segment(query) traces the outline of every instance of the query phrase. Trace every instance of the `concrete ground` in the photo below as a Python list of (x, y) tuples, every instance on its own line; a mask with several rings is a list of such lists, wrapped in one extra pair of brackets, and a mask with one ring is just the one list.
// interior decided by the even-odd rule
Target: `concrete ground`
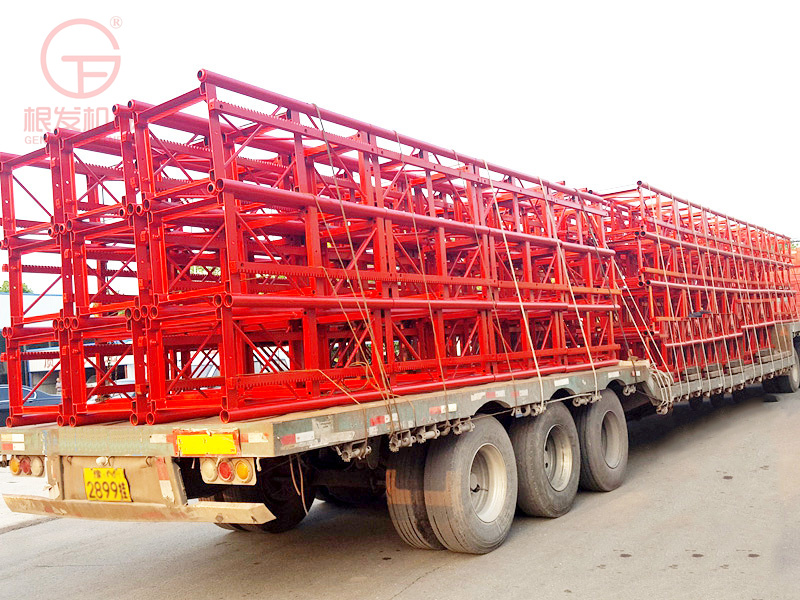
[[(472, 556), (411, 550), (396, 538), (385, 509), (347, 510), (318, 502), (300, 528), (280, 536), (227, 532), (209, 525), (173, 524), (123, 524), (54, 520), (0, 534), (0, 598), (132, 598), (210, 599), (235, 598), (326, 599), (527, 599), (532, 598), (595, 599), (787, 599), (800, 597), (800, 393), (774, 403), (765, 403), (756, 395), (716, 410), (694, 413), (682, 405), (670, 416), (648, 418), (630, 425), (631, 445), (628, 479), (623, 487), (611, 493), (580, 493), (572, 512), (555, 521), (518, 516), (506, 544), (488, 556)], [(15, 485), (2, 478), (0, 492), (16, 492)]]
[[(13, 477), (7, 468), (0, 468), (0, 493), (49, 496), (45, 488), (46, 478), (18, 477)], [(4, 502), (0, 502), (0, 535), (7, 532), (43, 522), (51, 518), (44, 517), (14, 513), (9, 510)], [(0, 553), (5, 549), (0, 538)]]

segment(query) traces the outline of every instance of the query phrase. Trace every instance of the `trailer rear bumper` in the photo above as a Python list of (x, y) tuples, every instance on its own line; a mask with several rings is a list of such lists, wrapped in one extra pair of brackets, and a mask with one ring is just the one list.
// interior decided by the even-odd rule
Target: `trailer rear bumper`
[(95, 502), (86, 500), (57, 500), (36, 496), (12, 495), (2, 495), (11, 512), (50, 516), (115, 521), (164, 522), (201, 522), (218, 523), (261, 524), (271, 521), (276, 518), (264, 504), (202, 501), (192, 504), (173, 506), (156, 503), (138, 503)]

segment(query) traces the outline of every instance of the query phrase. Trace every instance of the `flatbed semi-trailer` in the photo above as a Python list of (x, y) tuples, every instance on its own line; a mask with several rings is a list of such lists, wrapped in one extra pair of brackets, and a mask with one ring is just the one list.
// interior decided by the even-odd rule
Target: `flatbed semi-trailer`
[[(352, 502), (386, 492), (392, 520), (404, 541), (418, 548), (446, 548), (479, 554), (496, 548), (506, 537), (518, 501), (542, 516), (559, 516), (568, 510), (580, 482), (589, 489), (610, 490), (621, 484), (627, 461), (627, 428), (622, 410), (628, 417), (655, 412), (667, 414), (675, 403), (734, 393), (749, 384), (770, 382), (781, 391), (797, 390), (800, 379), (796, 342), (800, 324), (787, 324), (775, 329), (787, 350), (762, 352), (758, 363), (729, 366), (675, 383), (647, 361), (621, 361), (617, 366), (474, 386), (441, 393), (430, 393), (394, 398), (391, 403), (381, 401), (223, 424), (216, 417), (141, 427), (122, 422), (74, 427), (39, 425), (0, 429), (2, 451), (14, 457), (12, 466), (19, 474), (46, 474), (50, 498), (4, 494), (7, 505), (15, 512), (78, 518), (129, 521), (206, 521), (231, 529), (281, 531), (298, 524), (316, 495), (333, 501)], [(511, 443), (503, 447), (502, 431), (509, 431)], [(541, 441), (540, 447), (530, 448), (531, 439)]]
[[(655, 412), (665, 415), (676, 402), (713, 403), (753, 382), (774, 393), (797, 390), (800, 373), (794, 342), (800, 317), (790, 238), (690, 202), (643, 182), (605, 196), (513, 170), (202, 69), (195, 89), (156, 105), (135, 101), (113, 106), (114, 120), (83, 132), (60, 129), (47, 133), (44, 146), (21, 156), (0, 153), (0, 203), (9, 282), (9, 326), (3, 328), (10, 411), (0, 441), (14, 474), (48, 476), (50, 498), (7, 496), (13, 511), (89, 518), (206, 521), (231, 529), (280, 532), (301, 522), (315, 498), (350, 504), (385, 497), (398, 534), (412, 546), (483, 554), (504, 541), (517, 508), (530, 516), (557, 517), (569, 510), (579, 487), (606, 492), (623, 484), (627, 461), (627, 420)], [(60, 402), (48, 406), (30, 405), (22, 384), (30, 360), (46, 361), (50, 368), (33, 389), (61, 377)], [(22, 296), (27, 276), (48, 277), (63, 299), (56, 313)]]

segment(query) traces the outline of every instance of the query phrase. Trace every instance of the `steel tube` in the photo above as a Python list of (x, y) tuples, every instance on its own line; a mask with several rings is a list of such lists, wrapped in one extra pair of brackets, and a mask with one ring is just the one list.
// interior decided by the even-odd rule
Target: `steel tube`
[(581, 310), (614, 310), (619, 307), (615, 304), (576, 304), (565, 302), (501, 301), (495, 301), (455, 298), (448, 300), (428, 299), (336, 296), (335, 297), (266, 295), (230, 295), (216, 295), (213, 300), (216, 306), (223, 306), (236, 308), (249, 307), (284, 308), (288, 306), (330, 308), (377, 308), (382, 309), (423, 308), (463, 310), (494, 310), (498, 309), (513, 310), (525, 309), (550, 311)]
[(314, 117), (318, 116), (324, 120), (372, 134), (387, 139), (459, 161), (470, 162), (482, 168), (486, 167), (490, 170), (512, 177), (539, 184), (544, 187), (581, 198), (593, 202), (605, 203), (604, 198), (588, 192), (569, 187), (534, 176), (508, 169), (480, 159), (456, 153), (451, 149), (447, 149), (400, 134), (395, 131), (386, 129), (303, 102), (213, 72), (203, 68), (198, 73), (198, 79), (203, 83), (208, 83), (235, 92), (247, 95), (257, 99), (301, 112)]
[(552, 247), (560, 246), (568, 250), (595, 253), (602, 256), (613, 256), (614, 252), (608, 249), (561, 241), (557, 238), (550, 238), (435, 217), (346, 201), (341, 201), (319, 196), (225, 179), (217, 179), (213, 185), (209, 187), (209, 192), (218, 193), (226, 191), (233, 194), (238, 198), (258, 202), (271, 202), (279, 205), (293, 207), (316, 207), (332, 215), (345, 215), (349, 218), (388, 219), (395, 223), (418, 228), (442, 228), (448, 231), (474, 237), (481, 235), (489, 235), (497, 239), (518, 242), (529, 242), (537, 246)]

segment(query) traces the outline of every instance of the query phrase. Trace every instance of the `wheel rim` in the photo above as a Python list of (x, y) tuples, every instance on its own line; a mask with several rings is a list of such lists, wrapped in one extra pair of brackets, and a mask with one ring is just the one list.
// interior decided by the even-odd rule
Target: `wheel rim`
[(609, 468), (615, 468), (620, 464), (622, 452), (621, 445), (621, 428), (618, 415), (611, 411), (607, 411), (603, 417), (601, 429), (601, 446), (604, 459)]
[(791, 380), (796, 388), (800, 383), (800, 368), (798, 365), (798, 357), (795, 351), (795, 357), (791, 369), (790, 374)]
[(499, 450), (493, 444), (484, 444), (477, 451), (473, 458), (470, 470), (469, 492), (472, 506), (478, 518), (487, 523), (493, 522), (501, 514), (507, 493), (507, 476), (505, 462)]
[(544, 452), (544, 471), (552, 488), (556, 491), (563, 491), (568, 485), (572, 475), (573, 463), (572, 445), (565, 429), (559, 425), (552, 425), (545, 439)]

